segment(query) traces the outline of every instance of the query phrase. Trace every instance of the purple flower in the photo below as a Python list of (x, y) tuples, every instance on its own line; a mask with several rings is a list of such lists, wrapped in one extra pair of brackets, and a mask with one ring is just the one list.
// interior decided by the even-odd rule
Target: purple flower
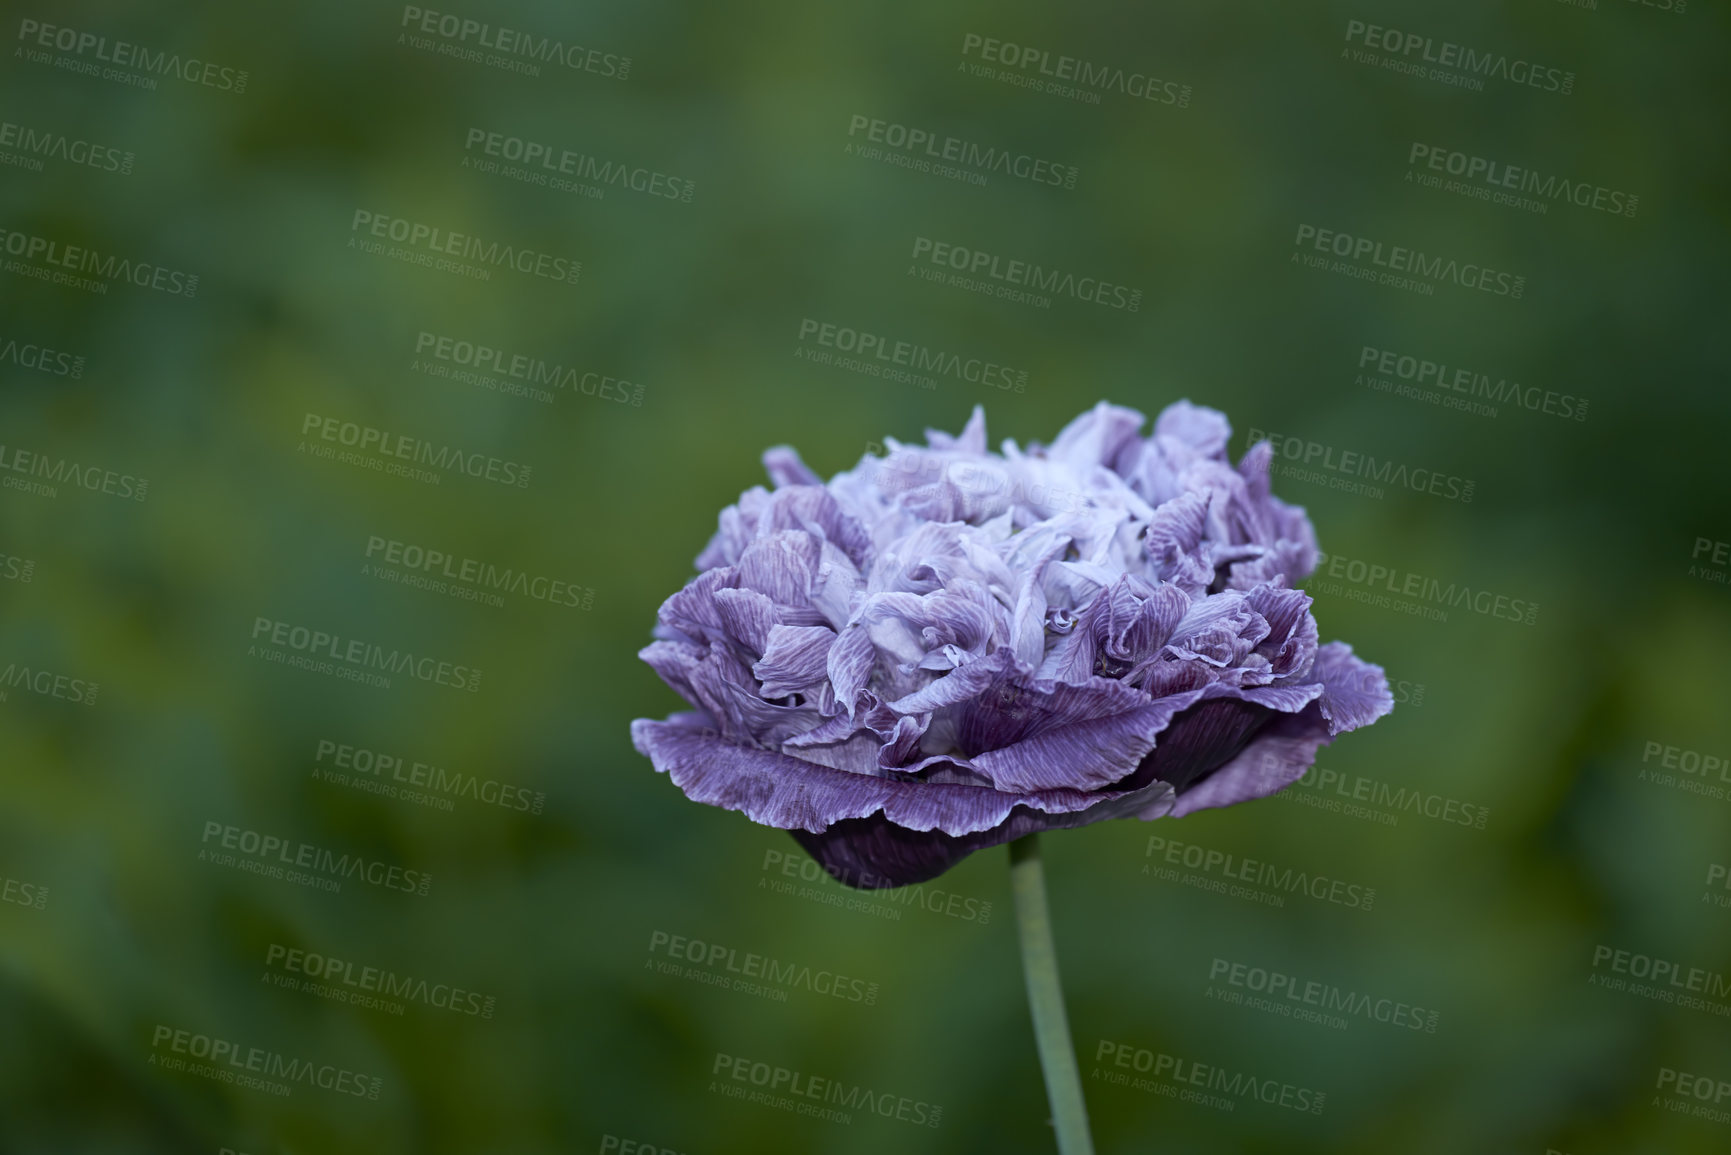
[(928, 430), (927, 448), (897, 444), (825, 483), (785, 446), (763, 455), (775, 490), (754, 487), (720, 515), (718, 531), (695, 563), (702, 572), (662, 605), (653, 641), (640, 655), (696, 710), (632, 724), (634, 744), (689, 797), (789, 831), (834, 877), (857, 887), (897, 886), (933, 878), (971, 852), (1040, 830), (1133, 816), (1147, 820), (1264, 797), (1296, 781), (1335, 734), (1369, 724), (1393, 708), (1384, 673), (1338, 642), (1320, 645), (1309, 596), (1288, 586), (1313, 571), (1318, 554), (1308, 517), (1269, 494), (1269, 445), (1257, 444), (1234, 469), (1226, 455), (1231, 430), (1223, 414), (1182, 401), (1167, 407), (1145, 439), (1141, 413), (1102, 403), (1069, 424), (1052, 445), (989, 452), (979, 407), (959, 437)]

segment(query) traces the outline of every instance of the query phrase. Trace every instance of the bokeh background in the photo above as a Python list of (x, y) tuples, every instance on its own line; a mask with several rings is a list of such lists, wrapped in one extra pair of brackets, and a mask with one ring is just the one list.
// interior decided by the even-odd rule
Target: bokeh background
[[(293, 4), (8, 4), (0, 126), (0, 671), (0, 1150), (11, 1152), (1050, 1152), (1001, 850), (976, 855), (923, 891), (859, 896), (813, 872), (786, 835), (686, 801), (630, 747), (628, 721), (679, 706), (634, 652), (767, 445), (793, 443), (825, 475), (985, 405), (992, 439), (1044, 440), (1100, 398), (1154, 413), (1182, 396), (1224, 412), (1317, 458), (1275, 488), (1307, 508), (1339, 569), (1310, 583), (1323, 633), (1386, 665), (1401, 701), (1392, 717), (1323, 751), (1318, 776), (1283, 797), (1157, 824), (1111, 823), (1044, 839), (1069, 1009), (1101, 1152), (1568, 1153), (1722, 1152), (1731, 1141), (1731, 758), (1727, 340), (1727, 17), (1709, 2), (985, 4), (471, 4), (461, 9), (314, 0)], [(918, 237), (1138, 289), (1139, 307), (1003, 299), (919, 276)], [(1523, 276), (1520, 297), (1433, 280), (1423, 293), (1304, 264), (1303, 225)], [(486, 280), (366, 250), (362, 211), (582, 262), (574, 285), (491, 265)], [(531, 467), (526, 487), (439, 469), (434, 483), (322, 456), (310, 414)], [(1011, 366), (1021, 389), (940, 376), (929, 387), (824, 364), (811, 321)], [(387, 689), (289, 665), (276, 622), (482, 670), (474, 693), (398, 674)], [(1633, 216), (1540, 196), (1542, 211), (1423, 184), (1415, 144), (1639, 198)], [(1353, 20), (1573, 74), (1566, 93), (1492, 77), (1477, 90), (1395, 70), (1357, 34)], [(1074, 187), (910, 168), (856, 116), (1074, 168)], [(488, 169), (473, 132), (544, 143), (691, 193), (557, 188)], [(890, 1110), (825, 1121), (725, 1094), (736, 1058), (871, 1089)], [(245, 831), (431, 877), (424, 895), (348, 877), (338, 889), (246, 870)], [(1376, 386), (1366, 347), (1521, 383), (1521, 397), (1477, 412)], [(486, 601), (404, 583), (382, 541), (567, 584)], [(425, 344), (443, 337), (562, 367), (542, 397), (453, 376)], [(1221, 859), (1185, 870), (1185, 845), (1347, 884), (1357, 904), (1288, 892), (1220, 893)], [(213, 1039), (345, 1076), (276, 1090), (222, 1081), (194, 1060)], [(89, 272), (99, 289), (42, 280), (70, 245), (198, 277), (191, 297)], [(1470, 502), (1391, 484), (1360, 492), (1317, 463), (1352, 450), (1473, 484)], [(1532, 615), (1376, 601), (1367, 567), (1413, 576), (1537, 606)], [(1332, 990), (1354, 1008), (1314, 1021), (1249, 1001), (1259, 973)], [(1308, 1113), (1222, 1089), (1187, 1102), (1175, 1065), (1307, 1091)], [(460, 19), (561, 41), (576, 67), (476, 45)], [(1060, 93), (1023, 84), (1066, 55), (1127, 77)], [(343, 1000), (367, 967), (398, 976), (393, 1006)], [(737, 990), (753, 954), (808, 976)], [(394, 757), (333, 777), (336, 745)], [(942, 1109), (935, 1127), (892, 1117), (900, 1101)], [(347, 964), (316, 988), (298, 951)], [(446, 788), (408, 789), (415, 762), (441, 767)]]

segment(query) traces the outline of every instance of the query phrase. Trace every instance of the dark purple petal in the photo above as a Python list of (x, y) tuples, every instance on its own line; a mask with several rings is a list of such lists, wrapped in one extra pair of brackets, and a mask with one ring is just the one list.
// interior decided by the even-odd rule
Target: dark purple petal
[(1137, 767), (1134, 775), (1119, 785), (1137, 787), (1158, 779), (1173, 786), (1182, 802), (1186, 789), (1237, 755), (1260, 730), (1278, 716), (1267, 707), (1232, 698), (1213, 698), (1190, 706), (1171, 720), (1158, 742)]
[(881, 815), (840, 821), (819, 834), (796, 828), (788, 832), (830, 875), (846, 885), (867, 890), (912, 885), (937, 877), (972, 852), (1007, 843), (1024, 835), (1053, 829), (1072, 828), (1110, 819), (1135, 816), (1150, 820), (1170, 813), (1175, 800), (1169, 787), (1161, 783), (1123, 795), (1096, 795), (1101, 800), (1087, 811), (1048, 813), (1022, 806), (1015, 807), (1004, 820), (989, 829), (963, 835), (951, 835), (937, 829), (922, 831), (896, 825)]
[(1178, 817), (1203, 809), (1227, 806), (1270, 795), (1298, 780), (1314, 763), (1317, 750), (1330, 739), (1318, 707), (1313, 706), (1296, 715), (1277, 715), (1242, 752), (1179, 795), (1172, 815)]
[(1252, 588), (1246, 595), (1246, 603), (1267, 621), (1270, 633), (1257, 647), (1258, 652), (1269, 659), (1272, 677), (1310, 674), (1317, 651), (1317, 626), (1309, 611), (1313, 600), (1304, 592), (1267, 585)]

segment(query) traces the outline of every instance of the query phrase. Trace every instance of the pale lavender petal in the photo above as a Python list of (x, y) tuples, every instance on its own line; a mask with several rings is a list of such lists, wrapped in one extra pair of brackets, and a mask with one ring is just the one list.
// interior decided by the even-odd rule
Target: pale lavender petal
[(1068, 786), (1095, 791), (1123, 781), (1138, 768), (1177, 713), (1190, 702), (1181, 696), (1147, 703), (1136, 709), (1044, 730), (1025, 740), (974, 755), (971, 760), (975, 768), (989, 775), (996, 789), (1021, 792)]
[(829, 651), (837, 635), (827, 627), (793, 627), (778, 625), (769, 630), (767, 646), (761, 651), (764, 657), (753, 665), (753, 674), (762, 682), (762, 695), (767, 698), (779, 698), (803, 691), (814, 683), (826, 677)]
[(756, 540), (744, 550), (735, 568), (741, 586), (762, 592), (779, 606), (806, 606), (821, 547), (806, 534), (785, 530)]
[(1318, 649), (1312, 675), (1323, 687), (1320, 703), (1322, 714), (1328, 721), (1328, 732), (1331, 737), (1342, 732), (1369, 725), (1393, 710), (1394, 702), (1383, 669), (1354, 657), (1351, 646), (1341, 642), (1331, 642)]
[(1001, 649), (972, 661), (936, 679), (920, 690), (889, 703), (899, 713), (922, 713), (953, 705), (976, 695), (1016, 666), (1013, 651)]
[(926, 433), (929, 447), (940, 450), (952, 450), (969, 454), (984, 455), (987, 449), (986, 420), (983, 406), (976, 404), (961, 434), (953, 437), (945, 432), (927, 428)]
[(765, 652), (772, 630), (777, 627), (781, 619), (776, 603), (763, 594), (751, 589), (717, 589), (713, 595), (714, 608), (728, 637), (742, 644), (754, 657)]
[(868, 685), (876, 652), (864, 625), (852, 625), (844, 629), (829, 651), (827, 658), (827, 672), (838, 702), (852, 714), (861, 692)]
[(1195, 405), (1187, 400), (1181, 400), (1168, 406), (1156, 420), (1154, 431), (1156, 437), (1168, 438), (1186, 446), (1199, 456), (1212, 458), (1223, 456), (1230, 441), (1231, 427), (1224, 415), (1215, 409)]
[(1144, 415), (1132, 409), (1112, 405), (1102, 401), (1066, 426), (1046, 451), (1047, 458), (1075, 469), (1102, 465), (1110, 468), (1126, 446), (1133, 442), (1146, 419)]
[(758, 531), (760, 535), (790, 531), (798, 531), (838, 547), (856, 567), (868, 564), (872, 551), (871, 535), (859, 521), (844, 510), (833, 494), (821, 487), (802, 485), (779, 490), (772, 495), (760, 518)]
[(805, 464), (796, 450), (788, 446), (775, 446), (765, 451), (762, 457), (762, 464), (778, 489), (789, 486), (819, 486), (823, 484), (822, 478)]

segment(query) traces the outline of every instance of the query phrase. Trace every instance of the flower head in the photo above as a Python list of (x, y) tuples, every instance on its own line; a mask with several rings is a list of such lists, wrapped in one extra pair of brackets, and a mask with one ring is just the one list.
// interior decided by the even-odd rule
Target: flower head
[(835, 878), (860, 887), (904, 885), (934, 877), (969, 853), (1035, 831), (1130, 816), (1149, 819), (1265, 797), (1298, 779), (1335, 734), (1369, 724), (1393, 708), (1384, 673), (1338, 642), (1320, 645), (1309, 596), (1289, 586), (1314, 570), (1318, 550), (1306, 514), (1269, 494), (1269, 445), (1260, 442), (1233, 468), (1226, 454), (1231, 429), (1222, 413), (1181, 401), (1165, 409), (1146, 438), (1142, 413), (1102, 403), (1070, 423), (1051, 445), (989, 452), (980, 408), (957, 437), (929, 430), (926, 448), (887, 441), (888, 452), (824, 482), (785, 446), (763, 455), (774, 489), (752, 488), (720, 515), (718, 531), (696, 562), (701, 573), (664, 603), (645, 659), (696, 711), (632, 724), (635, 746), (693, 800), (740, 811), (759, 823), (788, 830)]

